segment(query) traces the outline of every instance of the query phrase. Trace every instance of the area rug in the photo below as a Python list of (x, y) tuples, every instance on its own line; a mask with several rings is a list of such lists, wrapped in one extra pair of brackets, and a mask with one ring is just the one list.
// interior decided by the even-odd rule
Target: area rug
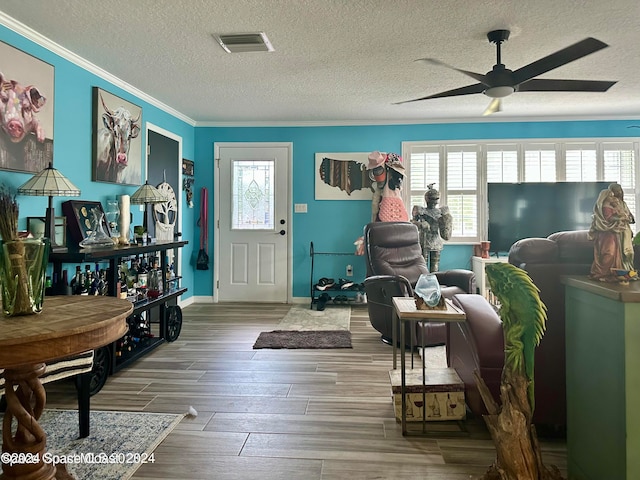
[(326, 330), (349, 330), (351, 310), (350, 306), (327, 306), (325, 310), (319, 311), (311, 309), (307, 306), (299, 305), (293, 305), (285, 316), (277, 326), (277, 330), (315, 331)]
[(302, 331), (284, 330), (277, 330), (270, 332), (262, 332), (253, 346), (253, 349), (323, 349), (352, 348), (351, 339), (351, 333), (347, 330)]
[(142, 464), (139, 460), (144, 457), (149, 461), (153, 460), (152, 453), (157, 447), (178, 424), (185, 415), (130, 412), (90, 411), (90, 436), (78, 440), (78, 412), (74, 410), (45, 410), (38, 421), (47, 434), (47, 450), (53, 455), (82, 455), (76, 458), (89, 459), (92, 454), (95, 458), (99, 454), (103, 457), (113, 455), (114, 463), (101, 463), (97, 460), (93, 463), (86, 461), (67, 465), (67, 469), (77, 480), (128, 480)]

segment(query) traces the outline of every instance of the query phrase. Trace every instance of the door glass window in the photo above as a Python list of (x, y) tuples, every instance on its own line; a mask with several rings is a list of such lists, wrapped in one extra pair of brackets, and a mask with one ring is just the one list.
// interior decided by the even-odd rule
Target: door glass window
[(274, 230), (274, 208), (275, 200), (274, 195), (275, 161), (271, 160), (233, 160), (232, 179), (232, 214), (231, 227), (235, 230)]

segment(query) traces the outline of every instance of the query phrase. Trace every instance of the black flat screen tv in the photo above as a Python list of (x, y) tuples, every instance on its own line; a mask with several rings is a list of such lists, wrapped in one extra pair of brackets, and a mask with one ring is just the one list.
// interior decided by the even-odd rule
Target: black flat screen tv
[(531, 237), (545, 237), (558, 231), (577, 230), (589, 230), (594, 206), (600, 192), (608, 187), (611, 182), (558, 182), (554, 183), (488, 183), (488, 239), (491, 243), (490, 252), (508, 252), (511, 246), (518, 240)]

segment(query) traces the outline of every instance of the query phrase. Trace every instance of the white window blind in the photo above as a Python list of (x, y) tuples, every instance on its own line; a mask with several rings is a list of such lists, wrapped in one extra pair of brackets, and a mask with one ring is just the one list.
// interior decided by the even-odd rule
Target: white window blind
[(486, 170), (487, 182), (492, 183), (514, 183), (518, 182), (518, 156), (517, 145), (487, 145), (487, 168)]
[[(454, 222), (452, 242), (476, 242), (486, 238), (486, 183), (509, 182), (601, 181), (618, 182), (623, 187), (626, 202), (635, 217), (637, 201), (636, 171), (639, 143), (633, 140), (588, 139), (587, 141), (501, 142), (501, 141), (470, 143), (403, 142), (403, 152), (410, 178), (404, 184), (410, 186), (405, 193), (405, 201), (410, 201), (409, 212), (413, 205), (424, 206), (424, 194), (429, 184), (434, 182), (441, 195), (440, 204), (450, 207)], [(634, 231), (640, 230), (640, 218), (638, 227), (632, 226)]]
[(565, 180), (572, 182), (597, 181), (598, 177), (597, 152), (595, 144), (566, 144), (565, 149)]
[(635, 179), (636, 175), (635, 170), (635, 152), (633, 143), (613, 143), (603, 142), (602, 146), (603, 152), (604, 174), (604, 180), (618, 183), (622, 186), (624, 193), (626, 202), (631, 212), (636, 216), (636, 190)]
[(433, 146), (429, 147), (418, 147), (410, 152), (410, 181), (408, 182), (410, 187), (409, 196), (410, 200), (409, 211), (415, 206), (425, 207), (424, 194), (427, 190), (429, 184), (435, 183), (434, 188), (440, 190), (440, 163), (441, 155), (439, 146)]
[(544, 145), (525, 145), (524, 154), (524, 182), (556, 182), (556, 152), (554, 144), (546, 144)]
[(446, 180), (445, 184), (446, 190), (441, 196), (444, 205), (448, 206), (453, 217), (452, 240), (477, 239), (478, 231), (478, 147), (474, 145), (461, 145), (457, 146), (446, 146)]

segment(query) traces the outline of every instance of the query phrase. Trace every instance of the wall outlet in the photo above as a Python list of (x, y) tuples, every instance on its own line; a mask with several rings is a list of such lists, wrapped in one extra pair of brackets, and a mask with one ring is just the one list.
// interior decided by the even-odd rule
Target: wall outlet
[(352, 265), (347, 265), (346, 270), (346, 276), (350, 277), (353, 276), (353, 269)]

